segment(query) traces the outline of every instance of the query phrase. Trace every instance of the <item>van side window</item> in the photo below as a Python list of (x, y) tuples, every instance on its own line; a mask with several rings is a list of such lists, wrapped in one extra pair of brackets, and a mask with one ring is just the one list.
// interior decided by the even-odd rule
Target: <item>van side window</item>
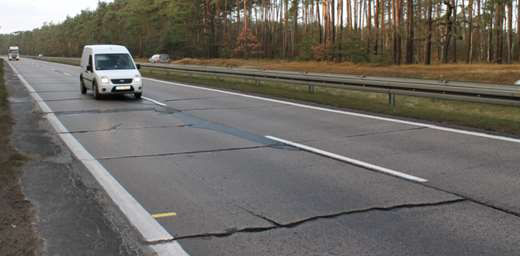
[(93, 67), (93, 64), (92, 55), (89, 55), (89, 59), (88, 66)]

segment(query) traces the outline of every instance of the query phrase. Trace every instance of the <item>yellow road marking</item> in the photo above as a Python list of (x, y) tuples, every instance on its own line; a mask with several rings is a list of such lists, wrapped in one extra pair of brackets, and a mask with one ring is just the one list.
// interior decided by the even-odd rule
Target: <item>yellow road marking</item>
[(168, 213), (163, 213), (153, 214), (152, 217), (157, 219), (158, 218), (172, 217), (178, 215), (174, 212), (166, 212)]

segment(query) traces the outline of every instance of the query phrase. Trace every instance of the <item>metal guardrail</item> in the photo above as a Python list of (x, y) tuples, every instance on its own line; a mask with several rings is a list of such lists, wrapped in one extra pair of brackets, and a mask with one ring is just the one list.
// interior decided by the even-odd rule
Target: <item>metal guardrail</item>
[[(307, 86), (310, 93), (315, 93), (315, 87), (324, 87), (382, 93), (388, 94), (389, 104), (395, 105), (395, 95), (402, 95), (433, 98), (495, 104), (520, 106), (520, 86), (476, 83), (397, 78), (368, 77), (362, 76), (328, 74), (254, 69), (191, 65), (167, 64), (140, 64), (145, 68), (167, 70), (200, 75), (222, 77), (229, 77), (249, 80), (279, 82)], [(76, 58), (55, 58), (72, 61)]]

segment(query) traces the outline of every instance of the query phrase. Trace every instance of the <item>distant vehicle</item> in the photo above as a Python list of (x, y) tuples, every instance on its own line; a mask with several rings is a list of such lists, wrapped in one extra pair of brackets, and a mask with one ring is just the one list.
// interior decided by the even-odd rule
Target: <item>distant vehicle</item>
[(17, 62), (20, 58), (19, 53), (19, 47), (17, 46), (10, 46), (8, 50), (8, 60), (11, 61), (16, 60)]
[(95, 99), (99, 99), (102, 95), (115, 94), (133, 94), (137, 100), (141, 98), (143, 90), (141, 75), (139, 71), (140, 65), (135, 63), (130, 53), (126, 47), (118, 45), (88, 45), (84, 47), (81, 59), (80, 89), (82, 94), (86, 94), (87, 90), (92, 90)]
[(170, 58), (168, 54), (156, 54), (149, 58), (149, 62), (152, 63), (168, 63), (170, 62)]
[(43, 54), (38, 54), (38, 58), (42, 58), (43, 56)]

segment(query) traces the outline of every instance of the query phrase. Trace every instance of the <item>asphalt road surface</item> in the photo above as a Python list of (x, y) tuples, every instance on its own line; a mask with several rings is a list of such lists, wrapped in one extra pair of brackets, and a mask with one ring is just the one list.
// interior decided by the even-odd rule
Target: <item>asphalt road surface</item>
[(390, 120), (275, 101), (195, 87), (145, 79), (144, 100), (136, 100), (131, 97), (110, 97), (97, 101), (89, 94), (81, 96), (79, 86), (79, 67), (24, 59), (12, 64), (34, 89), (68, 130), (150, 214), (165, 214), (156, 218), (190, 255), (520, 255), (520, 140), (447, 129), (427, 124)]

